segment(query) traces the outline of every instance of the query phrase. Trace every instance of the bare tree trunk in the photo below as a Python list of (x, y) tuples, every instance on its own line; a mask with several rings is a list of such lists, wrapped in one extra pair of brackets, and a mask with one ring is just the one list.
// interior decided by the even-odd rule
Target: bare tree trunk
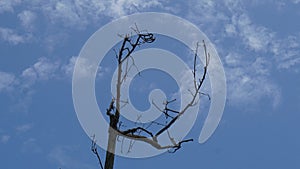
[(122, 66), (121, 57), (119, 57), (118, 62), (118, 76), (116, 88), (117, 88), (116, 99), (116, 110), (114, 115), (110, 116), (110, 127), (108, 132), (109, 134), (108, 144), (106, 154), (105, 166), (104, 169), (113, 169), (115, 157), (115, 151), (117, 135), (117, 125), (119, 121), (120, 114), (119, 109), (120, 111), (120, 99), (121, 95), (120, 94), (121, 82)]
[(108, 143), (106, 154), (105, 167), (103, 168), (108, 169), (113, 169), (115, 157), (114, 151), (115, 153), (116, 141), (117, 136), (115, 132), (116, 131), (113, 131), (110, 127)]

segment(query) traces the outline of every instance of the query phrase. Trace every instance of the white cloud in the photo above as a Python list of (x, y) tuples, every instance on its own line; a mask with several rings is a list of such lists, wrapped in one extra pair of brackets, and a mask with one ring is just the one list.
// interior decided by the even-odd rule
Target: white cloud
[(223, 5), (222, 3), (211, 0), (190, 0), (192, 1), (188, 1), (188, 7), (189, 9), (187, 13), (187, 17), (195, 23), (199, 24), (200, 28), (203, 28), (209, 33), (213, 36), (216, 33), (213, 33), (217, 27), (219, 29), (220, 24), (221, 24), (229, 19), (227, 15), (223, 12), (222, 11)]
[[(297, 71), (296, 65), (299, 65), (300, 48), (297, 39), (299, 39), (300, 35), (291, 35), (287, 38), (282, 38), (278, 36), (278, 33), (260, 24), (255, 23), (249, 15), (247, 9), (244, 7), (251, 5), (254, 7), (260, 5), (267, 5), (276, 2), (272, 0), (268, 1), (253, 1), (249, 2), (237, 0), (227, 0), (217, 3), (215, 3), (209, 0), (202, 0), (198, 1), (189, 1), (190, 11), (188, 18), (199, 24), (200, 28), (204, 28), (204, 30), (210, 38), (210, 39), (215, 38), (215, 42), (221, 41), (225, 43), (224, 38), (235, 38), (231, 40), (236, 41), (235, 45), (238, 45), (238, 48), (230, 48), (230, 53), (237, 51), (253, 52), (259, 54), (257, 55), (269, 56), (268, 61), (276, 64), (278, 69), (285, 69), (292, 68)], [(225, 36), (219, 29), (223, 27), (225, 31)], [(229, 52), (228, 49), (218, 49), (221, 50), (225, 50), (225, 54)]]
[(42, 153), (43, 150), (42, 149), (35, 138), (30, 138), (26, 140), (23, 143), (21, 150), (24, 153)]
[(26, 69), (22, 72), (21, 77), (23, 81), (23, 87), (29, 87), (39, 80), (40, 81), (47, 80), (51, 79), (56, 78), (58, 69), (59, 67), (59, 63), (57, 62), (52, 62), (46, 58), (44, 57), (40, 58), (39, 58), (38, 62), (37, 62), (32, 66)]
[(51, 151), (48, 156), (51, 160), (58, 164), (61, 168), (72, 169), (83, 169), (81, 168), (90, 169), (95, 169), (95, 166), (81, 162), (82, 161), (73, 155), (78, 153), (76, 149), (76, 147), (68, 146), (58, 146)]
[(252, 21), (248, 14), (248, 12), (245, 8), (246, 5), (251, 5), (256, 3), (237, 0), (227, 0), (220, 2), (216, 3), (215, 1), (207, 0), (193, 0), (189, 2), (189, 14), (187, 15), (193, 22), (198, 24), (198, 26), (204, 30), (204, 31), (212, 40), (217, 41), (224, 40), (224, 34), (221, 30), (223, 29), (225, 33), (225, 37), (240, 38), (234, 41), (242, 39), (242, 46), (255, 52), (268, 52), (272, 49), (269, 48), (276, 39), (276, 33), (262, 25), (259, 25)]
[(300, 0), (292, 0), (292, 3), (296, 4), (300, 3)]
[[(35, 92), (34, 85), (40, 82), (58, 79), (65, 78), (66, 75), (61, 71), (61, 64), (57, 61), (51, 61), (42, 56), (38, 61), (31, 66), (24, 70), (22, 72), (20, 75), (15, 75), (11, 73), (0, 72), (0, 92), (4, 91), (8, 91), (11, 97), (17, 103), (11, 107), (12, 111), (19, 111), (26, 112), (31, 103), (32, 97)], [(33, 126), (25, 125), (19, 127), (15, 129), (19, 132), (28, 130)]]
[(11, 29), (5, 28), (1, 28), (0, 26), (0, 40), (5, 41), (3, 42), (8, 42), (12, 44), (16, 45), (20, 43), (24, 43), (28, 37), (27, 37), (20, 35), (13, 30)]
[[(232, 12), (231, 22), (226, 24), (225, 25), (225, 32), (230, 36), (234, 36), (238, 35), (243, 41), (244, 46), (248, 49), (250, 49), (257, 53), (264, 53), (261, 55), (272, 55), (268, 58), (268, 62), (272, 62), (277, 65), (277, 69), (287, 69), (291, 68), (296, 71), (299, 71), (297, 67), (300, 62), (299, 55), (300, 57), (300, 45), (298, 40), (300, 36), (300, 34), (294, 35), (290, 35), (286, 38), (282, 38), (278, 37), (278, 33), (271, 30), (267, 28), (262, 25), (258, 25), (253, 22), (247, 13), (247, 12), (242, 6), (241, 1), (233, 1), (237, 3), (232, 3), (231, 4), (232, 0), (226, 0), (227, 8), (229, 8)], [(260, 3), (261, 6), (263, 2), (253, 2), (253, 4)], [(270, 4), (275, 2), (271, 1)]]
[(92, 23), (99, 23), (103, 18), (101, 17), (106, 16), (115, 18), (141, 10), (153, 7), (164, 7), (158, 0), (114, 0), (110, 1), (88, 0), (75, 0), (74, 3), (66, 0), (55, 0), (42, 7), (42, 11), (49, 16), (51, 23), (59, 23), (65, 26), (74, 28), (81, 29)]
[(230, 35), (236, 35), (237, 34), (236, 27), (232, 24), (229, 24), (225, 25), (225, 32)]
[[(70, 58), (68, 63), (66, 64), (62, 64), (58, 61), (52, 61), (44, 57), (40, 57), (38, 61), (24, 70), (22, 72), (20, 75), (15, 75), (11, 73), (5, 72), (1, 72), (0, 70), (0, 92), (5, 91), (18, 92), (16, 91), (21, 90), (23, 94), (26, 91), (27, 94), (32, 94), (31, 88), (37, 83), (44, 81), (53, 80), (64, 79), (67, 77), (71, 77), (73, 73), (74, 64), (75, 64), (77, 57), (72, 57)], [(82, 69), (85, 70), (87, 69)]]
[(240, 64), (244, 64), (244, 62), (241, 55), (235, 52), (232, 52), (228, 54), (225, 56), (225, 62), (228, 66), (232, 67), (236, 67), (242, 65)]
[(33, 30), (34, 26), (34, 21), (35, 21), (37, 17), (36, 14), (31, 11), (25, 10), (24, 11), (18, 14), (18, 18), (20, 19), (22, 26), (26, 28), (29, 31)]
[(152, 7), (161, 7), (162, 5), (159, 1), (155, 0), (114, 0), (110, 2), (112, 3), (110, 5), (109, 3), (108, 9), (110, 9), (106, 11), (110, 12), (108, 14), (114, 17), (119, 17), (133, 12), (134, 11), (145, 9)]
[(237, 68), (235, 69), (227, 70), (227, 74), (230, 74), (227, 79), (230, 84), (228, 88), (228, 95), (229, 103), (234, 105), (239, 106), (247, 104), (249, 106), (254, 104), (255, 105), (261, 102), (261, 99), (269, 98), (267, 99), (271, 100), (271, 104), (275, 107), (279, 104), (280, 98), (280, 88), (269, 80), (269, 79), (263, 76), (248, 75), (247, 73), (242, 71), (242, 69)]
[(32, 130), (33, 125), (31, 124), (23, 124), (25, 125), (21, 125), (16, 127), (16, 131), (19, 132), (23, 133), (29, 131), (31, 128)]
[(286, 38), (287, 39), (279, 40), (275, 41), (272, 46), (272, 52), (273, 52), (275, 57), (275, 61), (276, 61), (279, 69), (291, 69), (297, 71), (295, 72), (299, 71), (298, 65), (300, 64), (300, 44), (298, 39), (300, 38), (300, 34), (298, 35), (291, 36), (293, 35), (291, 35)]
[(2, 72), (0, 70), (0, 92), (5, 90), (9, 90), (13, 88), (15, 84), (16, 80), (15, 76), (14, 75), (10, 73)]
[[(279, 68), (285, 69), (289, 69), (289, 68), (294, 66), (300, 64), (300, 58), (293, 58), (291, 59), (290, 59), (286, 61), (279, 65)], [(300, 71), (298, 70), (300, 69), (295, 69), (296, 72)], [(299, 54), (298, 55), (299, 57)]]
[(38, 78), (42, 80), (48, 80), (55, 77), (55, 73), (57, 70), (59, 66), (59, 63), (55, 62), (52, 62), (46, 58), (43, 57), (39, 59), (37, 63), (34, 64), (32, 68), (34, 69), (37, 74)]
[(84, 77), (88, 77), (94, 74), (94, 72), (93, 71), (95, 67), (97, 67), (96, 63), (92, 62), (89, 60), (85, 58), (77, 58), (76, 61), (76, 69), (78, 66), (78, 71), (76, 75), (80, 78)]
[(53, 23), (58, 21), (61, 24), (74, 27), (79, 27), (86, 24), (84, 20), (80, 18), (80, 16), (76, 11), (76, 6), (72, 3), (68, 1), (50, 1), (52, 2), (48, 5), (42, 8), (44, 10), (43, 12), (49, 16), (51, 22)]
[(6, 143), (10, 140), (11, 137), (8, 135), (4, 135), (0, 136), (0, 142), (5, 144)]
[(105, 2), (106, 1), (90, 0), (75, 0), (74, 8), (75, 8), (77, 13), (85, 20), (90, 19), (95, 21), (100, 20), (100, 17), (104, 15), (104, 10), (106, 9)]
[[(219, 47), (218, 51), (224, 55), (223, 59), (228, 83), (228, 96), (229, 102), (237, 106), (244, 104), (258, 104), (260, 101), (268, 99), (275, 108), (279, 104), (281, 96), (281, 89), (272, 79), (273, 72), (272, 71), (273, 68), (284, 69), (290, 69), (299, 71), (300, 59), (300, 49), (299, 41), (300, 35), (289, 36), (288, 38), (281, 38), (276, 31), (274, 31), (261, 24), (257, 24), (250, 16), (245, 6), (250, 5), (257, 2), (250, 2), (235, 0), (226, 0), (218, 3), (214, 3), (210, 1), (202, 0), (198, 1), (190, 1), (190, 14), (187, 16), (200, 27), (209, 37)], [(258, 4), (262, 1), (257, 1)], [(223, 28), (224, 32), (221, 31)], [(232, 46), (226, 45), (231, 44)]]
[(74, 69), (75, 64), (77, 59), (78, 58), (74, 56), (70, 58), (68, 63), (67, 64), (62, 66), (62, 70), (68, 77), (72, 77)]
[(37, 62), (28, 68), (24, 70), (20, 76), (19, 75), (18, 80), (19, 84), (14, 88), (16, 89), (14, 94), (17, 94), (17, 101), (18, 103), (12, 108), (16, 111), (27, 111), (29, 106), (31, 103), (32, 97), (35, 92), (33, 86), (40, 82), (51, 80), (58, 79), (60, 78), (61, 74), (59, 71), (59, 66), (60, 66), (58, 62), (53, 62), (49, 60), (44, 57), (41, 57)]
[(24, 83), (23, 84), (24, 87), (29, 87), (34, 84), (37, 79), (37, 74), (34, 69), (30, 67), (30, 68), (25, 69), (22, 73), (21, 77), (24, 79), (25, 79), (26, 82)]
[(271, 102), (272, 106), (275, 107), (279, 104), (281, 96), (280, 88), (276, 84), (270, 80), (269, 76), (270, 74), (271, 64), (261, 57), (257, 57), (255, 61), (244, 61), (241, 55), (236, 53), (231, 53), (226, 57), (225, 64), (225, 68), (227, 80), (228, 94), (227, 98), (228, 98), (230, 104), (237, 105), (241, 105), (245, 104), (250, 105), (257, 104), (263, 99), (268, 98)]
[(255, 73), (263, 76), (267, 76), (270, 75), (271, 66), (267, 59), (263, 57), (256, 57), (255, 61), (252, 63), (251, 68), (251, 69), (255, 70)]
[(81, 78), (90, 76), (94, 74), (93, 70), (96, 68), (97, 69), (97, 73), (96, 78), (101, 78), (105, 74), (111, 70), (109, 67), (103, 67), (96, 65), (97, 63), (92, 62), (89, 60), (85, 58), (71, 57), (68, 64), (64, 65), (62, 65), (62, 70), (66, 73), (64, 74), (68, 76), (66, 77), (72, 77), (74, 69), (75, 63), (78, 68), (77, 76), (77, 77)]
[(240, 14), (234, 14), (232, 18), (232, 22), (235, 27), (239, 29), (238, 30), (239, 35), (243, 40), (246, 46), (247, 46), (251, 49), (257, 51), (267, 51), (269, 46), (274, 40), (274, 33), (273, 33), (266, 28), (262, 26), (258, 26), (253, 23), (252, 22), (248, 15), (244, 14), (238, 15)]
[[(154, 7), (164, 8), (162, 1), (156, 0), (107, 0), (103, 1), (95, 0), (76, 0), (72, 1), (66, 0), (54, 0), (50, 1), (43, 1), (43, 3), (36, 1), (27, 1), (23, 4), (28, 6), (30, 10), (26, 10), (19, 14), (19, 17), (23, 26), (28, 27), (36, 17), (33, 12), (37, 12), (40, 11), (45, 14), (49, 18), (51, 23), (58, 23), (68, 27), (79, 28), (79, 29), (84, 28), (88, 24), (95, 23), (99, 23), (103, 18), (101, 17), (106, 16), (116, 18), (125, 15)], [(22, 0), (0, 0), (0, 13), (9, 11), (10, 12), (14, 12), (14, 7), (22, 3)]]
[(1, 0), (0, 3), (0, 14), (4, 12), (13, 12), (14, 10), (14, 6), (15, 6), (21, 3), (21, 0)]
[[(257, 91), (266, 91), (265, 95), (269, 95), (271, 90), (275, 90), (276, 85), (269, 80), (270, 70), (270, 63), (276, 64), (278, 69), (296, 68), (300, 64), (298, 40), (300, 36), (291, 36), (285, 39), (280, 39), (273, 31), (255, 23), (248, 14), (247, 10), (243, 7), (245, 2), (237, 0), (226, 0), (218, 3), (212, 0), (192, 0), (181, 4), (189, 6), (187, 17), (206, 29), (203, 30), (211, 37), (224, 38), (219, 35), (224, 30), (229, 37), (238, 38), (242, 39), (240, 43), (238, 39), (236, 44), (242, 44), (236, 48), (229, 52), (224, 49), (224, 53), (229, 53), (225, 58), (228, 73), (237, 76), (229, 78), (230, 82), (238, 89), (232, 89), (232, 98), (239, 99), (239, 98), (246, 99), (242, 96), (257, 94), (259, 98), (265, 97)], [(54, 0), (46, 3), (39, 8), (32, 9), (24, 11), (18, 15), (24, 27), (29, 27), (36, 17), (36, 10), (42, 10), (52, 23), (58, 23), (68, 27), (79, 28), (83, 28), (89, 24), (101, 21), (103, 16), (107, 16), (115, 18), (123, 15), (132, 13), (154, 7), (164, 8), (165, 1), (152, 0), (148, 1), (144, 0), (114, 0), (110, 1), (88, 0), (76, 0), (72, 1), (64, 0)], [(45, 58), (41, 59), (34, 65), (23, 71), (22, 75), (20, 76), (22, 85), (29, 86), (41, 80), (49, 80), (61, 75), (61, 71), (69, 77), (72, 75), (76, 57), (72, 57), (66, 65), (51, 62)], [(0, 38), (4, 41), (14, 44), (24, 43), (27, 38), (18, 34), (13, 30), (5, 28), (0, 28)], [(13, 11), (13, 6), (21, 1), (0, 0), (0, 11)], [(9, 80), (2, 82), (0, 76), (0, 91), (6, 89), (1, 86), (7, 86), (14, 83)], [(241, 58), (237, 55), (243, 55), (240, 51), (245, 50), (250, 53), (246, 58)], [(263, 81), (268, 87), (261, 86), (254, 81)], [(56, 43), (62, 38), (52, 40)], [(299, 0), (291, 0), (295, 3), (299, 3)], [(244, 61), (250, 58), (253, 62)], [(254, 57), (253, 53), (261, 57)], [(254, 68), (256, 73), (251, 73)], [(253, 89), (256, 84), (259, 87)], [(31, 1), (32, 4), (38, 1)], [(271, 53), (271, 57), (267, 58)], [(84, 68), (83, 71), (88, 69)], [(252, 93), (248, 92), (255, 91)]]

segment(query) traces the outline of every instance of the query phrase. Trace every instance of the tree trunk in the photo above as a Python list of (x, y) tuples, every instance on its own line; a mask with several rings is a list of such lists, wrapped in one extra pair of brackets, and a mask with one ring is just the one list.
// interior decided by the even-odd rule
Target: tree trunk
[(115, 153), (116, 142), (117, 136), (114, 130), (115, 129), (110, 128), (109, 131), (109, 136), (107, 149), (106, 154), (105, 166), (104, 169), (113, 169), (115, 157), (114, 151)]
[(110, 117), (110, 126), (108, 132), (109, 136), (107, 149), (106, 154), (105, 166), (104, 169), (113, 169), (115, 157), (115, 151), (117, 135), (117, 126), (119, 121), (120, 113), (120, 99), (121, 95), (120, 93), (121, 83), (122, 65), (121, 61), (121, 57), (119, 57), (118, 72), (118, 76), (117, 83), (116, 88), (117, 86), (116, 96), (116, 107), (115, 114), (111, 116)]

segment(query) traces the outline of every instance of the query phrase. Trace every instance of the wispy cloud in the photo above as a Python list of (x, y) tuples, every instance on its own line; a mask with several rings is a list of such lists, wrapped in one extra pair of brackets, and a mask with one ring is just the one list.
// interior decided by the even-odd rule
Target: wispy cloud
[(34, 23), (37, 17), (35, 13), (31, 11), (27, 10), (26, 10), (22, 11), (22, 12), (18, 14), (18, 18), (20, 19), (22, 26), (26, 29), (28, 30), (26, 31), (32, 31), (34, 28)]
[(224, 12), (223, 11), (223, 6), (224, 6), (223, 2), (218, 2), (211, 0), (191, 0), (187, 2), (188, 8), (189, 9), (187, 13), (185, 12), (184, 14), (187, 18), (195, 23), (208, 34), (211, 35), (211, 38), (215, 36), (219, 36), (215, 34), (216, 28), (220, 31), (220, 25), (230, 19), (228, 15)]
[(118, 17), (135, 12), (139, 10), (141, 10), (153, 7), (161, 7), (163, 6), (162, 3), (157, 0), (115, 0), (110, 2), (112, 3), (108, 5), (108, 8), (110, 12), (108, 13), (109, 15), (114, 17)]
[(18, 34), (15, 30), (7, 28), (4, 28), (0, 27), (0, 42), (2, 41), (7, 42), (11, 44), (15, 45), (26, 42), (30, 37), (30, 35), (29, 34), (25, 35), (22, 35)]
[(300, 0), (292, 0), (293, 3), (296, 4), (300, 3)]
[[(85, 18), (78, 13), (77, 12), (76, 3), (72, 3), (69, 1), (51, 1), (50, 3), (43, 7), (42, 6), (43, 13), (47, 13), (47, 14), (49, 17), (51, 23), (55, 23), (57, 22), (61, 24), (63, 24), (63, 26), (67, 26), (81, 28), (87, 24)], [(101, 9), (102, 8), (98, 9), (101, 10)]]
[(25, 140), (22, 145), (21, 152), (26, 153), (42, 153), (43, 151), (41, 147), (38, 143), (36, 139), (34, 138), (30, 138), (26, 140)]
[(254, 25), (248, 15), (244, 14), (239, 15), (239, 14), (232, 16), (232, 22), (235, 27), (238, 31), (239, 35), (243, 40), (246, 46), (253, 50), (258, 51), (264, 51), (268, 50), (268, 47), (274, 39), (274, 33), (271, 32), (266, 28), (262, 26), (258, 26)]
[(0, 138), (0, 143), (1, 143), (5, 144), (6, 143), (10, 140), (11, 136), (7, 135), (1, 135)]
[(299, 55), (300, 57), (300, 46), (298, 40), (300, 36), (300, 32), (291, 32), (289, 36), (283, 38), (278, 36), (278, 32), (272, 30), (261, 25), (256, 24), (249, 16), (247, 11), (242, 6), (241, 2), (234, 10), (231, 6), (232, 14), (231, 20), (225, 27), (225, 31), (229, 36), (241, 38), (245, 47), (245, 51), (250, 52), (246, 49), (254, 50), (254, 54), (263, 55), (269, 56), (268, 61), (276, 64), (278, 69), (287, 69), (291, 68), (297, 71), (296, 66), (300, 63)]
[(14, 6), (15, 6), (21, 3), (21, 0), (1, 0), (0, 3), (0, 13), (5, 12), (13, 12), (14, 10)]
[[(298, 40), (300, 36), (299, 33), (292, 34), (286, 38), (279, 37), (275, 31), (261, 24), (258, 24), (250, 17), (248, 9), (244, 7), (249, 4), (262, 3), (259, 1), (248, 2), (239, 0), (225, 0), (221, 2), (216, 2), (212, 0), (192, 0), (182, 3), (183, 8), (189, 8), (185, 12), (185, 17), (198, 25), (221, 49), (217, 49), (224, 55), (223, 60), (225, 62), (226, 72), (228, 76), (229, 82), (228, 86), (235, 86), (232, 90), (232, 98), (242, 101), (245, 95), (257, 94), (259, 98), (270, 97), (271, 90), (276, 90), (279, 98), (279, 89), (275, 82), (271, 81), (271, 72), (274, 67), (281, 70), (297, 70), (300, 64), (300, 60), (299, 56), (300, 52)], [(44, 13), (49, 24), (55, 25), (59, 24), (73, 30), (86, 28), (86, 26), (100, 21), (104, 18), (113, 18), (140, 11), (146, 11), (152, 8), (168, 9), (169, 6), (165, 6), (169, 1), (147, 0), (115, 0), (111, 1), (85, 0), (76, 0), (72, 2), (65, 0), (56, 0), (49, 2), (27, 1), (28, 9), (24, 10), (18, 14), (21, 24), (29, 29), (29, 25), (33, 25), (36, 19), (38, 13)], [(40, 81), (52, 79), (63, 74), (69, 77), (72, 75), (76, 57), (72, 57), (67, 64), (50, 62), (46, 58), (42, 58), (34, 65), (23, 71), (21, 75), (16, 75), (6, 76), (6, 80), (0, 79), (0, 91), (7, 90), (7, 86), (14, 86), (15, 82), (19, 82), (22, 87), (31, 86)], [(26, 42), (26, 35), (20, 35), (17, 31), (6, 28), (0, 28), (0, 38), (4, 41), (13, 44), (18, 44)], [(11, 1), (0, 1), (2, 11), (14, 11), (13, 7), (22, 2), (15, 0)], [(252, 90), (259, 89), (259, 84), (253, 83), (259, 81), (264, 81), (269, 87), (260, 86), (260, 90), (265, 92), (252, 92)], [(227, 40), (232, 41), (232, 46), (228, 48), (225, 44)], [(290, 0), (291, 3), (299, 4), (299, 0)], [(57, 39), (52, 39), (50, 43), (57, 43)], [(269, 1), (264, 3), (273, 3), (276, 1)], [(241, 92), (238, 98), (237, 91)], [(258, 87), (253, 89), (253, 85)]]
[[(27, 68), (23, 70), (21, 74), (15, 74), (7, 72), (0, 72), (0, 93), (3, 92), (9, 93), (11, 97), (17, 102), (11, 109), (14, 111), (27, 111), (28, 107), (31, 103), (32, 97), (35, 92), (35, 85), (41, 82), (52, 80), (58, 80), (65, 79), (70, 80), (69, 75), (63, 68), (65, 65), (58, 61), (52, 61), (44, 57), (40, 57), (37, 62)], [(30, 126), (23, 126), (24, 128), (20, 127), (19, 129), (25, 129)], [(70, 67), (69, 70), (67, 71), (71, 71)]]
[[(253, 1), (249, 2), (237, 0), (227, 0), (217, 3), (210, 1), (203, 0), (199, 1), (189, 1), (190, 13), (186, 16), (196, 23), (216, 42), (226, 43), (229, 40), (235, 41), (234, 45), (239, 46), (234, 48), (223, 48), (220, 50), (225, 50), (225, 53), (238, 51), (236, 50), (247, 52), (256, 55), (263, 55), (269, 57), (268, 61), (278, 65), (277, 68), (282, 69), (295, 68), (299, 63), (300, 48), (297, 40), (300, 36), (300, 32), (291, 32), (287, 38), (283, 37), (279, 37), (277, 32), (261, 24), (257, 24), (249, 15), (249, 11), (244, 7), (250, 5), (253, 7), (260, 5), (266, 5), (276, 3), (272, 0), (268, 1)], [(297, 0), (291, 2), (297, 3)], [(219, 44), (222, 46), (225, 44)]]
[(278, 40), (273, 43), (272, 50), (275, 56), (275, 59), (278, 64), (277, 68), (282, 69), (291, 69), (296, 71), (297, 72), (299, 71), (300, 59), (300, 44), (299, 42), (300, 34), (296, 35), (291, 35), (282, 40)]
[(33, 125), (31, 124), (26, 124), (18, 126), (15, 128), (17, 132), (22, 133), (29, 131), (31, 128), (32, 130)]
[(242, 55), (243, 54), (231, 53), (226, 56), (225, 64), (226, 68), (225, 70), (227, 78), (228, 86), (227, 84), (228, 90), (228, 103), (234, 105), (241, 105), (245, 104), (250, 105), (255, 105), (261, 102), (262, 99), (267, 99), (271, 101), (270, 105), (271, 104), (274, 108), (277, 107), (280, 102), (281, 96), (281, 90), (279, 86), (271, 80), (270, 75), (270, 69), (271, 65), (268, 61), (261, 57), (257, 57), (255, 61), (246, 61), (241, 59)]
[(2, 72), (0, 70), (0, 92), (6, 90), (10, 90), (14, 87), (16, 79), (14, 75), (10, 73)]
[(30, 89), (37, 83), (44, 81), (53, 80), (65, 79), (69, 80), (69, 77), (71, 77), (73, 73), (74, 65), (76, 61), (77, 57), (71, 57), (68, 62), (69, 63), (64, 64), (59, 61), (53, 61), (44, 57), (40, 57), (37, 62), (25, 69), (24, 69), (20, 75), (16, 75), (12, 73), (6, 72), (1, 72), (0, 70), (0, 92), (6, 91), (10, 91), (13, 92), (15, 88), (16, 89), (24, 90), (25, 88), (27, 91)]
[(57, 76), (57, 72), (59, 67), (59, 63), (57, 61), (53, 62), (44, 57), (42, 57), (32, 66), (31, 66), (23, 71), (21, 77), (24, 81), (24, 87), (34, 84), (36, 81), (40, 81), (52, 79), (56, 77)]
[(51, 160), (58, 164), (61, 168), (70, 169), (80, 169), (84, 168), (87, 169), (95, 169), (95, 166), (82, 162), (80, 162), (82, 161), (73, 155), (76, 154), (76, 147), (68, 146), (58, 146), (51, 151), (48, 156)]
[(94, 74), (93, 69), (93, 67), (97, 67), (97, 73), (96, 78), (100, 78), (102, 77), (111, 70), (109, 67), (103, 67), (95, 65), (96, 64), (84, 58), (79, 58), (74, 56), (70, 58), (68, 63), (64, 65), (61, 66), (61, 69), (67, 77), (72, 77), (75, 65), (76, 64), (77, 64), (78, 70), (76, 75), (79, 77), (84, 77), (89, 76)]
[(72, 77), (74, 69), (75, 64), (77, 59), (78, 58), (74, 56), (70, 58), (68, 63), (62, 66), (62, 70), (68, 77)]
[[(15, 89), (12, 94), (17, 103), (11, 109), (14, 111), (20, 111), (27, 112), (28, 109), (31, 104), (33, 94), (35, 93), (35, 86), (37, 83), (49, 80), (55, 80), (55, 79), (60, 77), (59, 67), (59, 63), (57, 62), (52, 62), (46, 58), (42, 57), (34, 64), (23, 71), (22, 70), (22, 74), (18, 76), (18, 85), (15, 86)], [(25, 128), (30, 126), (22, 126), (25, 127)]]
[(115, 18), (141, 10), (153, 7), (163, 7), (159, 1), (155, 0), (145, 1), (147, 0), (118, 0), (106, 1), (90, 0), (92, 1), (84, 0), (77, 0), (71, 3), (70, 1), (64, 0), (61, 1), (55, 0), (48, 3), (41, 8), (42, 12), (46, 13), (52, 23), (58, 23), (63, 24), (63, 26), (76, 28), (81, 29), (87, 26), (88, 24), (98, 22), (105, 16), (107, 17), (111, 17)]
[[(198, 24), (203, 30), (217, 46), (225, 67), (228, 85), (228, 96), (229, 102), (238, 106), (244, 103), (258, 104), (264, 98), (269, 99), (275, 108), (280, 103), (281, 97), (281, 90), (275, 79), (273, 78), (274, 70), (285, 70), (299, 72), (300, 58), (300, 45), (298, 40), (300, 36), (298, 32), (290, 32), (288, 37), (280, 37), (280, 33), (260, 23), (256, 23), (253, 17), (249, 15), (249, 10), (245, 7), (250, 5), (254, 8), (258, 5), (268, 5), (272, 4), (278, 6), (278, 10), (286, 10), (279, 7), (285, 5), (285, 1), (276, 2), (272, 0), (268, 1), (255, 1), (227, 0), (220, 2), (201, 0), (199, 1), (189, 1), (190, 13), (187, 15), (189, 19)], [(298, 3), (298, 0), (290, 2)]]

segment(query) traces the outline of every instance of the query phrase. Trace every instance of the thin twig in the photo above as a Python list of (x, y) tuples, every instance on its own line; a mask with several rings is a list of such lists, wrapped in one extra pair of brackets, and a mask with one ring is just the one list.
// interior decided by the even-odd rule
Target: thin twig
[(95, 135), (93, 135), (92, 138), (92, 144), (91, 149), (93, 153), (97, 156), (98, 161), (101, 168), (102, 169), (103, 169), (103, 165), (99, 154), (97, 150), (96, 140), (95, 139)]

